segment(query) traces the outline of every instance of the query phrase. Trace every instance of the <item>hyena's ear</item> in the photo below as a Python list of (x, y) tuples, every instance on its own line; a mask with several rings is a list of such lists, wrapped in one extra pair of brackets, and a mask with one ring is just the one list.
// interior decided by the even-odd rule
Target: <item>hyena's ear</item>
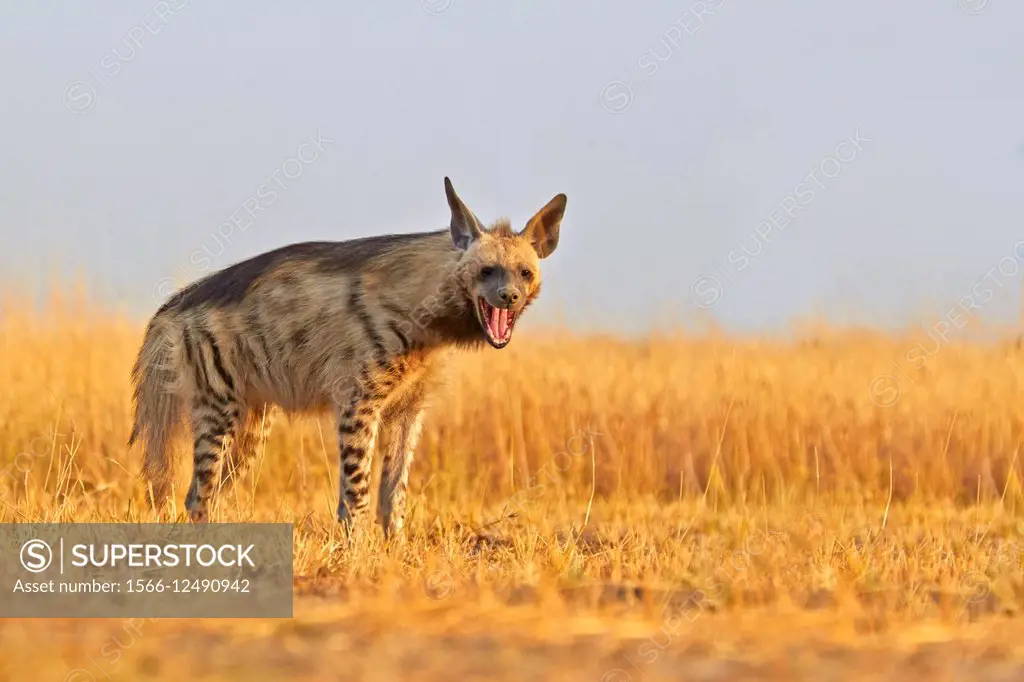
[(453, 243), (459, 250), (465, 250), (474, 241), (480, 238), (483, 230), (479, 221), (473, 213), (456, 194), (449, 178), (445, 176), (444, 181), (447, 199), (451, 212), (450, 232)]
[(558, 194), (533, 217), (529, 221), (520, 234), (528, 239), (541, 259), (545, 258), (551, 254), (557, 246), (559, 237), (559, 228), (566, 206), (567, 198), (565, 194)]

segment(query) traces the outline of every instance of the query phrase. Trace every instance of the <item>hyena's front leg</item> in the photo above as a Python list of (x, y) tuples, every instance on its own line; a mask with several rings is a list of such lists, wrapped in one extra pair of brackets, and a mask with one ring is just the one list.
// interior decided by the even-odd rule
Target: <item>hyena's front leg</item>
[(387, 538), (400, 534), (403, 529), (407, 505), (407, 490), (409, 471), (421, 430), (421, 421), (423, 412), (422, 399), (418, 392), (414, 392), (388, 407), (382, 415), (381, 424), (381, 446), (383, 453), (383, 461), (378, 508), (379, 516)]
[(360, 525), (366, 514), (369, 503), (369, 488), (374, 442), (378, 431), (380, 408), (383, 399), (360, 389), (345, 410), (339, 412), (338, 423), (339, 447), (340, 451), (338, 519), (349, 531)]
[(219, 399), (211, 395), (198, 397), (192, 409), (192, 420), (194, 440), (194, 451), (193, 476), (186, 498), (186, 507), (193, 522), (206, 522), (209, 517), (209, 508), (219, 483), (219, 475), (221, 471), (221, 461), (227, 438), (238, 433), (241, 426), (239, 418), (242, 409), (233, 398)]

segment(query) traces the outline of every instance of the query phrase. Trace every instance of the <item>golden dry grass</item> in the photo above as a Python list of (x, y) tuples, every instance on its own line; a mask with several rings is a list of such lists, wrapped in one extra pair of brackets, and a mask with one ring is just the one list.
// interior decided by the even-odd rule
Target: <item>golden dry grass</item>
[[(906, 356), (917, 345), (936, 348), (924, 333), (901, 335), (822, 330), (798, 340), (744, 340), (716, 334), (659, 336), (638, 341), (524, 330), (509, 349), (464, 356), (432, 409), (413, 471), (408, 542), (387, 546), (378, 532), (348, 547), (333, 522), (337, 476), (330, 418), (280, 421), (250, 477), (223, 498), (214, 520), (294, 522), (296, 617), (288, 621), (5, 621), (0, 624), (0, 680), (47, 679), (589, 679), (594, 680), (765, 679), (992, 679), (1024, 661), (1019, 613), (1024, 601), (1020, 548), (1024, 545), (1021, 445), (1024, 409), (1019, 398), (1024, 356), (1015, 339), (989, 344), (943, 344), (920, 370)], [(55, 301), (41, 314), (7, 301), (0, 323), (0, 522), (149, 520), (138, 481), (139, 453), (125, 446), (130, 426), (128, 374), (143, 326), (79, 302)], [(187, 457), (180, 451), (179, 487), (187, 483)]]

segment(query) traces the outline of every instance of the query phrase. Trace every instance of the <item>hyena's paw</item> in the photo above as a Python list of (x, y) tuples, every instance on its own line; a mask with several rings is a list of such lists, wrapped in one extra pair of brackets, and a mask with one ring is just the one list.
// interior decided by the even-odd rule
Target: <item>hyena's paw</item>
[(353, 515), (349, 514), (347, 509), (339, 509), (337, 517), (339, 526), (343, 537), (350, 544), (360, 543), (366, 540), (370, 532), (373, 528), (371, 519), (369, 519), (367, 514), (361, 514)]
[(337, 521), (340, 528), (345, 535), (350, 535), (356, 532), (363, 526), (362, 519), (354, 517), (345, 508), (339, 508), (337, 515)]
[(193, 485), (186, 496), (185, 505), (189, 518), (192, 523), (205, 523), (209, 521), (209, 514), (207, 505), (199, 501), (198, 496), (195, 490), (195, 485)]
[(405, 547), (408, 543), (408, 539), (406, 531), (400, 526), (384, 526), (384, 538), (385, 544), (394, 547)]
[(392, 516), (379, 519), (379, 523), (382, 525), (385, 540), (394, 543), (400, 543), (405, 541), (406, 534), (404, 520), (401, 516)]

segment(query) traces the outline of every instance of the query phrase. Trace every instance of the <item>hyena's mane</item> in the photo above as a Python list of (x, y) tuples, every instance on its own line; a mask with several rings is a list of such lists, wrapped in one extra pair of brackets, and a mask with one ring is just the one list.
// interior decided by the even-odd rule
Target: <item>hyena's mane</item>
[(396, 270), (401, 268), (406, 256), (420, 252), (433, 257), (440, 268), (456, 251), (447, 238), (447, 229), (430, 232), (373, 236), (338, 242), (306, 242), (287, 245), (234, 264), (191, 283), (170, 297), (157, 311), (157, 315), (172, 310), (179, 312), (203, 306), (214, 307), (227, 307), (241, 303), (256, 283), (273, 276), (280, 267), (286, 265), (306, 266), (311, 274), (323, 275), (340, 274), (348, 275), (384, 269)]

